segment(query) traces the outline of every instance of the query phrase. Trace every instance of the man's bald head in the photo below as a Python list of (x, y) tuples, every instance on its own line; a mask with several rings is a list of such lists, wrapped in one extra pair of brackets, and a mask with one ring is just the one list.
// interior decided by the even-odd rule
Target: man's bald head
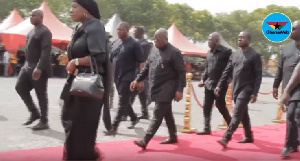
[(291, 38), (292, 39), (296, 41), (300, 41), (300, 20), (295, 21), (292, 25), (292, 31), (290, 36)]
[(43, 18), (44, 14), (42, 10), (38, 9), (33, 9), (35, 10), (32, 10), (30, 17), (30, 19), (31, 23), (35, 26), (37, 26), (43, 23)]
[(158, 29), (155, 33), (154, 38), (155, 46), (160, 49), (164, 48), (168, 43), (168, 31), (165, 29), (163, 28)]
[(220, 46), (220, 39), (221, 37), (219, 33), (218, 32), (214, 32), (210, 34), (208, 38), (208, 46), (212, 49), (210, 50), (215, 50), (215, 49), (219, 44)]

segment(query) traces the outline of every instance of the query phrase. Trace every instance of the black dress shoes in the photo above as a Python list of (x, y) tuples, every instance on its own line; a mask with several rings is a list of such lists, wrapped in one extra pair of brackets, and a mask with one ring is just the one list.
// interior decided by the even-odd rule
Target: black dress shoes
[(109, 130), (105, 132), (104, 132), (106, 136), (114, 136), (114, 138), (117, 133), (117, 130), (113, 129), (111, 129)]
[(224, 147), (222, 148), (227, 148), (228, 141), (224, 139), (216, 141), (222, 146)]
[(126, 128), (131, 129), (135, 128), (135, 126), (140, 120), (141, 119), (137, 117), (136, 121), (132, 121), (130, 126)]
[(178, 143), (178, 141), (177, 137), (175, 138), (169, 138), (159, 143), (162, 144), (173, 144)]
[(254, 138), (252, 137), (253, 138), (245, 137), (244, 139), (238, 142), (239, 143), (254, 143)]
[(143, 142), (145, 141), (140, 140), (142, 141), (134, 141), (134, 145), (135, 144), (140, 147), (144, 150), (145, 150), (147, 145)]
[(207, 131), (205, 130), (201, 132), (197, 132), (196, 134), (199, 135), (211, 135), (211, 131)]
[(25, 126), (32, 124), (32, 123), (40, 118), (40, 114), (38, 113), (35, 113), (31, 114), (31, 115), (26, 122), (23, 123), (24, 127)]
[(149, 115), (147, 114), (145, 114), (143, 115), (138, 118), (143, 119), (149, 120), (147, 119), (149, 119)]
[(289, 147), (285, 147), (282, 152), (281, 155), (282, 156), (280, 157), (287, 158), (291, 155), (289, 154), (293, 152), (293, 148)]
[(49, 126), (47, 122), (45, 123), (44, 123), (40, 121), (39, 123), (32, 128), (32, 130), (38, 131), (39, 130), (44, 130), (49, 129)]

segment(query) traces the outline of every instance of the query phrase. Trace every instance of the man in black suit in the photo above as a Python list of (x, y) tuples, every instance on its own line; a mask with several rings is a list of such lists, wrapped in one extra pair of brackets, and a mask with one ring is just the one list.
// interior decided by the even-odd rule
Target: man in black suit
[(227, 108), (225, 98), (227, 92), (228, 84), (224, 84), (223, 89), (219, 97), (215, 97), (214, 91), (220, 78), (221, 78), (223, 72), (232, 53), (231, 49), (225, 47), (220, 44), (220, 37), (219, 33), (213, 32), (215, 33), (210, 34), (208, 38), (208, 44), (210, 48), (207, 54), (206, 61), (204, 76), (203, 77), (199, 84), (199, 88), (205, 86), (204, 109), (203, 107), (204, 123), (204, 131), (196, 133), (199, 135), (211, 135), (211, 128), (210, 123), (211, 119), (212, 107), (215, 100), (216, 102), (216, 106), (229, 126), (231, 119), (231, 117)]
[(217, 142), (226, 148), (228, 143), (231, 139), (233, 134), (236, 130), (240, 122), (242, 122), (246, 137), (238, 143), (253, 143), (254, 141), (253, 134), (251, 130), (250, 118), (248, 111), (248, 104), (250, 100), (252, 104), (255, 103), (257, 99), (257, 95), (259, 90), (262, 79), (262, 63), (261, 59), (260, 54), (250, 47), (251, 37), (250, 33), (246, 32), (240, 32), (238, 40), (238, 44), (241, 49), (233, 53), (231, 56), (220, 80), (215, 91), (216, 96), (218, 97), (223, 89), (221, 88), (227, 83), (228, 79), (232, 76), (233, 80), (233, 97), (235, 104), (232, 119), (224, 136), (223, 139)]
[(149, 127), (143, 140), (133, 142), (138, 146), (145, 149), (148, 143), (153, 137), (160, 126), (164, 117), (168, 128), (169, 134), (169, 138), (160, 144), (172, 144), (178, 142), (176, 132), (176, 128), (174, 119), (172, 111), (172, 100), (180, 101), (183, 96), (183, 90), (186, 85), (186, 72), (183, 58), (180, 51), (169, 43), (168, 42), (168, 33), (166, 29), (160, 29), (155, 32), (154, 40), (155, 42), (155, 48), (152, 49), (144, 67), (140, 74), (136, 78), (131, 84), (131, 90), (134, 91), (137, 87), (140, 92), (143, 85), (143, 80), (149, 75), (149, 81), (151, 97), (151, 100), (155, 102), (155, 108), (153, 114), (153, 118)]
[[(49, 128), (48, 121), (48, 102), (47, 89), (48, 77), (52, 75), (50, 54), (51, 54), (52, 39), (52, 35), (50, 31), (47, 27), (43, 25), (43, 11), (37, 9), (32, 11), (30, 19), (31, 23), (36, 27), (28, 33), (26, 43), (26, 51), (25, 49), (26, 57), (26, 61), (20, 72), (15, 88), (17, 92), (20, 96), (26, 105), (28, 109), (31, 114), (29, 118), (23, 125), (30, 125), (36, 120), (40, 118), (40, 122), (35, 126), (34, 125), (33, 130), (43, 130)], [(40, 108), (40, 113), (38, 110), (31, 97), (30, 92), (34, 88), (38, 99)]]
[[(293, 29), (291, 33), (290, 38), (295, 41), (289, 43), (282, 47), (281, 52), (282, 52), (282, 56), (279, 62), (278, 66), (278, 70), (274, 81), (273, 88), (273, 97), (278, 100), (278, 88), (281, 82), (284, 90), (285, 89), (291, 77), (296, 66), (299, 62), (300, 58), (300, 21), (293, 22)], [(285, 146), (281, 154), (282, 157), (289, 157), (290, 153), (298, 151), (299, 141), (297, 140), (298, 136), (298, 133), (296, 119), (300, 119), (300, 91), (300, 86), (298, 85), (292, 90), (288, 92), (291, 96), (289, 104), (288, 102), (287, 115), (287, 130)]]

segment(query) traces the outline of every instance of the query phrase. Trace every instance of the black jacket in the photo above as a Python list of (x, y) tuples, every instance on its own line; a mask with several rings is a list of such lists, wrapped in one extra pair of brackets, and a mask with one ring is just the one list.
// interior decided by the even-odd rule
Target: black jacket
[[(274, 81), (273, 88), (279, 88), (281, 81), (282, 83), (282, 88), (284, 89), (288, 83), (296, 66), (299, 62), (300, 58), (300, 50), (297, 49), (294, 41), (292, 42), (287, 44), (281, 48), (282, 55), (278, 64), (278, 70)], [(296, 100), (300, 101), (300, 85), (299, 85), (292, 91), (291, 96), (291, 101)]]
[(221, 78), (218, 84), (218, 87), (222, 88), (227, 82), (229, 77), (232, 76), (233, 80), (233, 95), (235, 101), (237, 98), (250, 99), (250, 96), (253, 95), (257, 96), (260, 86), (262, 79), (262, 63), (261, 59), (260, 54), (253, 49), (254, 48), (249, 48), (248, 50), (244, 52), (241, 50), (239, 50), (233, 53), (230, 58)]
[(48, 76), (51, 76), (52, 74), (51, 52), (52, 46), (52, 34), (49, 29), (45, 26), (41, 25), (36, 27), (29, 32), (27, 36), (26, 43), (26, 47), (25, 51), (26, 61), (24, 65), (25, 68), (36, 68), (40, 69), (44, 72), (46, 72)]
[[(228, 61), (232, 53), (231, 49), (229, 49), (221, 45), (220, 45), (216, 48), (215, 52), (213, 52), (209, 50), (207, 54), (206, 61), (205, 69), (203, 78), (203, 82), (205, 82), (205, 87), (210, 90), (214, 90), (216, 87), (218, 82), (221, 77), (223, 72), (226, 67)], [(228, 85), (226, 84), (225, 84), (226, 86)]]
[(141, 72), (136, 79), (138, 82), (143, 80), (149, 75), (149, 81), (151, 97), (151, 100), (157, 102), (168, 102), (173, 100), (177, 91), (183, 92), (183, 89), (186, 85), (186, 73), (184, 61), (181, 54), (180, 50), (179, 50), (170, 44), (167, 44), (164, 49), (160, 50), (154, 46), (152, 49), (146, 62), (145, 66)]

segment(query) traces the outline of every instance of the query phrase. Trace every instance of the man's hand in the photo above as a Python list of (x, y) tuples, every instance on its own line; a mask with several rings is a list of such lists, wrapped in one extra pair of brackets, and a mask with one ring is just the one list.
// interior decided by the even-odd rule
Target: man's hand
[(221, 96), (220, 95), (221, 89), (218, 87), (217, 86), (214, 92), (214, 93), (216, 96), (217, 97)]
[(198, 85), (198, 87), (204, 87), (204, 85), (205, 85), (203, 80), (202, 79)]
[(273, 88), (273, 97), (276, 99), (278, 99), (278, 88)]
[(134, 92), (138, 85), (138, 82), (137, 81), (133, 81), (130, 86), (130, 90), (133, 92)]
[(74, 75), (76, 68), (75, 59), (74, 59), (70, 61), (67, 65), (66, 69), (69, 74)]
[(253, 95), (251, 95), (251, 101), (249, 102), (254, 103), (257, 101), (257, 96)]
[(175, 95), (175, 99), (178, 103), (181, 99), (182, 101), (183, 96), (183, 93), (178, 91), (177, 91)]
[(288, 105), (290, 98), (290, 94), (285, 91), (284, 91), (282, 96), (280, 102), (281, 103), (287, 106), (288, 106)]
[(142, 82), (138, 82), (137, 87), (137, 89), (139, 93), (143, 92), (145, 88), (144, 81), (140, 81)]
[(42, 70), (35, 68), (32, 75), (32, 79), (35, 80), (39, 80), (41, 76), (42, 72)]

